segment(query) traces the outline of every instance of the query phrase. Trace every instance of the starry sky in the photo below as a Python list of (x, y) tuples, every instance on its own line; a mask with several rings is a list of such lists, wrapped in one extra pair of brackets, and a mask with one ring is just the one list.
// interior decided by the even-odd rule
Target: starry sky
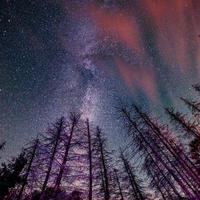
[(81, 112), (84, 118), (88, 118), (95, 124), (100, 125), (110, 139), (111, 146), (115, 148), (122, 140), (122, 129), (117, 120), (115, 106), (119, 99), (136, 102), (160, 115), (163, 107), (170, 106), (181, 107), (180, 96), (189, 97), (193, 94), (190, 84), (197, 83), (200, 73), (200, 1), (195, 0), (63, 0), (0, 0), (0, 141), (7, 141), (5, 157), (16, 155), (24, 144), (46, 128), (47, 124), (54, 121), (58, 117), (62, 115), (66, 116), (71, 111)]

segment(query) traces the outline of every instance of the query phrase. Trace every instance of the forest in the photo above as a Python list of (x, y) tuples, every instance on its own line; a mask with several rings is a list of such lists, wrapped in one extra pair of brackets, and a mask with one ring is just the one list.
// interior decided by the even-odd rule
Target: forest
[[(171, 124), (164, 124), (151, 113), (138, 105), (134, 103), (126, 104), (120, 103), (116, 109), (116, 114), (119, 118), (122, 126), (127, 132), (121, 137), (127, 137), (129, 142), (114, 150), (110, 148), (108, 139), (106, 136), (106, 130), (94, 124), (87, 119), (83, 119), (80, 113), (71, 113), (67, 116), (62, 116), (47, 127), (46, 131), (27, 143), (22, 149), (20, 154), (15, 158), (10, 159), (9, 162), (1, 162), (0, 173), (0, 200), (7, 200), (106, 200), (149, 200), (153, 199), (168, 200), (180, 200), (178, 199), (196, 200), (200, 200), (200, 101), (190, 98), (180, 97), (182, 102), (183, 110), (188, 110), (187, 114), (181, 112), (172, 107), (164, 108), (167, 117), (171, 122)], [(1, 141), (0, 150), (0, 156), (2, 156), (6, 148), (6, 141)], [(200, 95), (200, 85), (196, 84), (191, 86), (197, 94)]]

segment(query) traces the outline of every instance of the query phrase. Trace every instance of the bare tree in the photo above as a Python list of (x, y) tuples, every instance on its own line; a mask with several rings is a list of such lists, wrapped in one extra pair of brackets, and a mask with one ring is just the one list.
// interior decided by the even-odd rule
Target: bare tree
[(193, 84), (192, 86), (194, 90), (200, 93), (200, 84)]
[(182, 97), (180, 99), (183, 101), (192, 112), (192, 113), (195, 117), (196, 114), (199, 118), (200, 112), (200, 103), (196, 101), (192, 101)]
[(186, 134), (190, 134), (200, 139), (200, 134), (197, 128), (197, 123), (196, 125), (195, 121), (191, 122), (186, 119), (185, 115), (184, 115), (179, 112), (175, 112), (173, 108), (166, 108), (165, 110), (168, 115), (170, 116), (171, 120), (174, 124), (175, 126), (176, 124), (177, 129), (179, 129), (183, 130)]
[(86, 122), (87, 130), (88, 146), (88, 152), (89, 168), (89, 187), (88, 200), (92, 200), (93, 184), (93, 179), (92, 164), (93, 164), (92, 161), (92, 149), (91, 138), (91, 134), (89, 121), (87, 118)]
[[(195, 171), (199, 173), (198, 174), (200, 173), (199, 163), (200, 157), (199, 155), (200, 151), (199, 152), (200, 146), (200, 139), (199, 124), (194, 121), (192, 121), (192, 122), (186, 119), (186, 117), (179, 112), (175, 112), (174, 109), (170, 108), (172, 109), (167, 108), (169, 109), (166, 109), (167, 114), (170, 116), (171, 120), (172, 123), (176, 126), (176, 130), (180, 131), (186, 134), (188, 138), (189, 137), (194, 139), (190, 142), (190, 149), (191, 155), (193, 159), (196, 163), (196, 165), (195, 165), (191, 162), (189, 158), (187, 160), (189, 161), (185, 163), (191, 166), (190, 168), (191, 172)], [(196, 173), (195, 172), (194, 177), (198, 177)], [(191, 169), (192, 167), (192, 171)]]
[(3, 150), (5, 146), (6, 142), (2, 142), (0, 145), (0, 150)]
[(144, 191), (142, 186), (141, 185), (141, 180), (137, 179), (139, 178), (135, 175), (133, 167), (131, 166), (129, 161), (128, 160), (121, 151), (120, 156), (120, 157), (124, 166), (125, 173), (127, 174), (129, 181), (132, 187), (133, 195), (136, 200), (142, 200), (146, 199), (146, 195)]
[(119, 195), (120, 200), (124, 200), (125, 198), (124, 197), (122, 185), (119, 177), (119, 172), (115, 167), (114, 172), (114, 179), (116, 183), (117, 189), (117, 194), (118, 192), (117, 197), (117, 199)]
[(109, 200), (111, 197), (111, 186), (109, 177), (110, 175), (109, 169), (110, 169), (110, 152), (107, 150), (106, 139), (103, 137), (101, 129), (98, 126), (96, 129), (96, 134), (93, 141), (93, 154), (94, 162), (93, 164), (95, 172), (95, 182), (100, 181), (101, 181), (101, 187), (98, 189), (103, 192), (104, 198), (104, 200)]
[[(149, 163), (153, 163), (161, 173), (164, 169), (166, 175), (168, 174), (167, 178), (163, 175), (166, 185), (170, 185), (170, 187), (175, 195), (179, 198), (182, 197), (176, 189), (177, 184), (184, 194), (189, 198), (198, 198), (199, 194), (198, 190), (198, 184), (199, 180), (197, 173), (190, 168), (189, 167), (188, 159), (185, 158), (187, 157), (184, 153), (182, 149), (180, 149), (175, 138), (173, 138), (166, 127), (160, 125), (156, 122), (149, 118), (147, 114), (141, 111), (136, 105), (131, 107), (131, 111), (129, 111), (125, 108), (120, 108), (125, 121), (129, 128), (129, 133), (132, 137), (133, 141), (136, 145), (138, 151), (142, 151), (146, 158), (150, 158)], [(187, 165), (183, 163), (186, 161)], [(197, 176), (193, 177), (195, 173)]]
[[(6, 142), (2, 142), (0, 145), (0, 151), (3, 150), (4, 150)], [(1, 160), (1, 156), (0, 158)]]
[[(20, 200), (22, 196), (24, 189), (27, 183), (28, 177), (30, 173), (31, 169), (36, 153), (39, 143), (39, 139), (37, 139), (33, 141), (33, 146), (30, 147), (30, 153), (28, 152), (28, 153), (26, 152), (26, 155), (28, 156), (26, 156), (29, 163), (28, 162), (28, 166), (26, 170), (22, 186), (21, 187), (20, 191), (17, 197), (17, 200)], [(29, 149), (25, 149), (27, 150), (25, 151), (29, 151)]]
[(46, 173), (45, 180), (44, 180), (41, 192), (40, 200), (43, 200), (44, 196), (44, 193), (46, 188), (51, 174), (51, 169), (52, 171), (53, 164), (55, 160), (56, 154), (57, 153), (59, 148), (59, 144), (61, 140), (61, 135), (64, 130), (65, 120), (64, 122), (64, 117), (61, 117), (53, 126), (53, 128), (51, 128), (47, 131), (48, 135), (48, 136), (44, 138), (44, 145), (50, 147), (50, 155), (49, 162), (47, 166), (47, 171)]
[(75, 128), (78, 123), (80, 116), (73, 113), (71, 113), (70, 120), (70, 128), (68, 137), (65, 140), (65, 149), (63, 158), (61, 164), (59, 171), (59, 173), (56, 179), (55, 186), (55, 191), (59, 188), (63, 174), (67, 160), (68, 160), (69, 152), (71, 145), (72, 138), (74, 133)]

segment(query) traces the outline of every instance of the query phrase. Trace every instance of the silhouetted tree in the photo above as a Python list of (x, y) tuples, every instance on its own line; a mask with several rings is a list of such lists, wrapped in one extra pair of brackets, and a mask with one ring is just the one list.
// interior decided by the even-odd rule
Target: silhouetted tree
[(136, 176), (134, 172), (135, 171), (128, 160), (121, 151), (120, 157), (124, 166), (124, 170), (128, 177), (129, 182), (132, 187), (133, 195), (136, 200), (142, 200), (146, 199), (146, 195), (143, 188), (141, 184), (141, 180), (139, 180)]
[(26, 149), (27, 153), (26, 151), (26, 158), (28, 161), (28, 165), (26, 170), (25, 171), (25, 177), (24, 175), (22, 186), (18, 195), (17, 200), (20, 200), (22, 197), (23, 192), (27, 183), (28, 177), (30, 173), (34, 159), (35, 158), (39, 143), (39, 139), (37, 139), (33, 141), (33, 146), (30, 147), (30, 149)]
[[(94, 176), (95, 182), (101, 182), (100, 184), (100, 188), (98, 189), (100, 193), (97, 192), (96, 196), (101, 196), (101, 192), (103, 192), (104, 200), (109, 200), (111, 197), (111, 183), (110, 178), (111, 164), (111, 160), (110, 153), (107, 149), (107, 146), (105, 137), (103, 137), (101, 130), (99, 127), (97, 127), (95, 136), (93, 140), (93, 157), (94, 163), (93, 161), (94, 171)], [(98, 185), (97, 183), (94, 184)]]
[(189, 145), (190, 149), (191, 157), (195, 162), (195, 165), (200, 176), (200, 140), (196, 138), (192, 140)]
[(120, 181), (119, 174), (117, 173), (119, 173), (117, 169), (114, 169), (114, 176), (113, 174), (114, 178), (114, 179), (117, 189), (115, 192), (116, 198), (120, 200), (124, 200), (123, 189), (122, 190), (122, 185)]
[[(190, 142), (189, 146), (190, 148), (191, 158), (193, 159), (198, 170), (199, 175), (200, 173), (200, 135), (199, 131), (200, 117), (200, 102), (196, 101), (192, 101), (185, 98), (181, 98), (181, 99), (188, 107), (191, 111), (193, 116), (194, 116), (194, 130), (196, 134), (192, 134), (194, 135), (194, 138)], [(191, 131), (187, 131), (190, 133), (191, 133)]]
[(92, 163), (93, 165), (92, 160), (92, 147), (91, 134), (89, 121), (87, 118), (86, 123), (87, 130), (87, 134), (88, 142), (87, 140), (88, 146), (88, 153), (89, 169), (89, 189), (88, 196), (88, 200), (92, 200), (93, 184), (93, 173), (92, 169), (93, 171)]
[(59, 188), (63, 174), (65, 167), (66, 163), (68, 159), (69, 150), (71, 146), (71, 143), (75, 128), (78, 123), (78, 121), (80, 117), (81, 116), (72, 113), (70, 117), (70, 127), (69, 134), (65, 141), (65, 147), (64, 154), (61, 164), (59, 171), (59, 173), (56, 179), (55, 188), (56, 191)]
[(200, 115), (200, 103), (196, 101), (192, 101), (182, 97), (180, 99), (183, 101), (192, 112), (192, 113), (195, 117), (199, 117)]
[(27, 161), (24, 155), (26, 154), (22, 153), (17, 158), (7, 165), (5, 163), (0, 170), (0, 199), (4, 199), (5, 196), (8, 195), (9, 191), (9, 189), (14, 188), (16, 184), (20, 184), (23, 182), (23, 178), (20, 175), (20, 174), (25, 166), (27, 162)]
[(195, 90), (200, 93), (200, 84), (193, 84), (192, 86), (194, 89)]
[[(192, 136), (193, 140), (190, 143), (190, 149), (191, 155), (193, 159), (196, 163), (196, 167), (188, 158), (188, 161), (193, 170), (191, 172), (195, 170), (199, 173), (200, 173), (199, 163), (200, 157), (199, 159), (200, 136), (198, 124), (195, 121), (191, 122), (190, 121), (186, 119), (186, 117), (179, 112), (175, 112), (173, 108), (167, 108), (166, 111), (169, 116), (170, 116), (171, 120), (172, 123), (176, 126), (176, 130), (178, 130), (185, 133), (187, 136), (191, 138)], [(196, 174), (193, 175), (196, 176)]]
[[(0, 145), (0, 151), (4, 149), (6, 142), (2, 142)], [(0, 158), (1, 160), (1, 156)]]
[(191, 122), (186, 119), (185, 115), (184, 115), (179, 112), (175, 112), (173, 108), (166, 108), (165, 110), (168, 115), (170, 116), (171, 120), (177, 128), (177, 130), (180, 129), (186, 133), (186, 134), (190, 134), (200, 139), (200, 134), (197, 129), (197, 123), (196, 125), (195, 121)]
[[(162, 177), (166, 186), (170, 186), (170, 188), (173, 192), (173, 194), (179, 198), (181, 198), (180, 192), (175, 187), (179, 186), (184, 194), (189, 198), (198, 198), (199, 194), (199, 179), (198, 175), (195, 170), (192, 169), (189, 160), (177, 142), (172, 136), (166, 126), (162, 126), (154, 120), (153, 120), (145, 113), (140, 110), (141, 109), (134, 105), (131, 107), (131, 111), (128, 111), (125, 107), (121, 108), (121, 112), (124, 118), (125, 122), (129, 129), (129, 135), (131, 135), (134, 144), (137, 151), (142, 152), (145, 157), (145, 162), (148, 162), (150, 166), (154, 166), (154, 170), (156, 168)], [(152, 177), (156, 178), (154, 173)], [(147, 167), (143, 168), (147, 171)], [(152, 174), (155, 171), (151, 171)]]
[(0, 150), (3, 150), (5, 146), (6, 142), (2, 142), (0, 145)]
[(49, 179), (51, 175), (51, 171), (53, 166), (54, 161), (55, 163), (56, 154), (58, 153), (59, 149), (59, 145), (61, 141), (61, 134), (63, 133), (65, 125), (65, 121), (64, 117), (61, 117), (54, 125), (53, 123), (53, 127), (48, 129), (46, 136), (44, 136), (44, 148), (50, 149), (49, 155), (49, 159), (48, 156), (48, 154), (46, 155), (45, 156), (48, 161), (47, 165), (47, 169), (45, 178), (42, 186), (41, 195), (40, 199), (43, 200), (44, 193), (48, 183)]

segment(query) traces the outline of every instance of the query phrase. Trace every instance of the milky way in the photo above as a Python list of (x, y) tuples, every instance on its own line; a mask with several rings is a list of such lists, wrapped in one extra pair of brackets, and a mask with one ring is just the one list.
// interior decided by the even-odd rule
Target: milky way
[(100, 125), (107, 134), (114, 148), (118, 145), (122, 134), (121, 127), (118, 122), (115, 109), (118, 99), (123, 99), (127, 101), (134, 101), (147, 108), (151, 108), (160, 113), (163, 106), (179, 105), (178, 96), (191, 96), (191, 83), (197, 83), (200, 71), (199, 64), (200, 43), (199, 39), (200, 19), (199, 11), (200, 5), (199, 1), (177, 0), (155, 1), (143, 0), (91, 1), (87, 0), (67, 1), (35, 0), (31, 1), (23, 0), (17, 1), (11, 0), (2, 2), (0, 9), (0, 135), (2, 141), (7, 140), (6, 155), (15, 155), (28, 140), (44, 130), (48, 123), (53, 122), (58, 117), (62, 115), (66, 116), (71, 111), (81, 112), (84, 118), (88, 118), (95, 124)]

